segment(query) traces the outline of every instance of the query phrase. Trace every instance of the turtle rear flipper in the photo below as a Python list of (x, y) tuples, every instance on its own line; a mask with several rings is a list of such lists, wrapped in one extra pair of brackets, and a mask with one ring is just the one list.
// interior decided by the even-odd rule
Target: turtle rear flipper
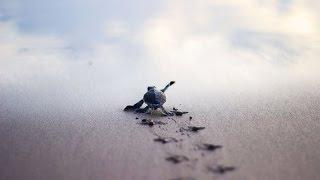
[(168, 116), (172, 116), (175, 115), (171, 112), (166, 111), (164, 107), (162, 105), (160, 108), (163, 114), (163, 115)]
[(139, 108), (134, 111), (137, 113), (145, 113), (149, 110), (149, 106), (144, 107), (146, 108)]

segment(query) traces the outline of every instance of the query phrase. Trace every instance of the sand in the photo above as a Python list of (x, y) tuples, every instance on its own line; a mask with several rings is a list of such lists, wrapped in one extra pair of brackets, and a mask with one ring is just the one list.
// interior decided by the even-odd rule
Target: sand
[[(241, 1), (95, 1), (21, 1), (0, 0), (0, 119), (0, 180), (169, 180), (173, 179), (188, 180), (224, 179), (233, 180), (320, 180), (320, 56), (319, 1), (263, 1), (259, 0)], [(174, 107), (190, 113), (170, 118), (160, 116), (157, 112), (151, 115), (137, 114), (123, 111), (124, 107), (140, 100), (148, 87), (153, 85), (162, 88), (173, 79), (176, 83), (166, 91), (167, 99), (165, 106), (169, 111)], [(141, 119), (151, 119), (155, 125), (141, 124)], [(196, 132), (189, 126), (203, 127)]]
[[(134, 103), (145, 88), (140, 88), (136, 91), (121, 89), (127, 95), (121, 96), (119, 91), (111, 95), (102, 93), (84, 91), (75, 95), (68, 94), (66, 90), (60, 87), (54, 90), (36, 91), (29, 88), (22, 90), (6, 87), (1, 91), (0, 118), (0, 134), (1, 138), (0, 151), (0, 179), (12, 180), (17, 179), (49, 180), (64, 179), (82, 180), (81, 179), (139, 180), (143, 179), (156, 180), (180, 178), (209, 179), (215, 178), (243, 180), (252, 179), (273, 180), (288, 179), (319, 179), (320, 175), (320, 97), (319, 91), (312, 86), (306, 86), (287, 88), (287, 86), (258, 91), (195, 93), (189, 96), (191, 90), (183, 88), (178, 84), (167, 91), (168, 101), (165, 105), (167, 109), (175, 108), (190, 112), (180, 117), (175, 116), (171, 118), (159, 116), (156, 112), (151, 115), (135, 114), (121, 110), (128, 104)], [(220, 174), (209, 170), (220, 165), (235, 167), (233, 171)], [(192, 125), (206, 128), (196, 133), (179, 131), (181, 127), (186, 127)], [(213, 151), (209, 151), (198, 148), (203, 142), (223, 146)], [(165, 159), (174, 155), (186, 156), (187, 160), (175, 164)], [(157, 124), (151, 127), (138, 123), (145, 118), (163, 122), (166, 124)], [(159, 137), (170, 137), (178, 140), (164, 144), (153, 140)]]

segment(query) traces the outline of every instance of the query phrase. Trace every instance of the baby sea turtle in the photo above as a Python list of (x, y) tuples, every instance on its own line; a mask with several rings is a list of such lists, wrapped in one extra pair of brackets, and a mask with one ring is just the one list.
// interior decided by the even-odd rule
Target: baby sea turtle
[[(134, 111), (138, 113), (145, 113), (149, 110), (155, 110), (159, 108), (160, 108), (163, 114), (166, 115), (173, 115), (173, 113), (171, 112), (166, 111), (163, 106), (163, 105), (166, 101), (166, 97), (164, 93), (169, 87), (175, 83), (175, 81), (171, 81), (170, 83), (166, 85), (166, 87), (160, 90), (159, 90), (154, 86), (150, 86), (146, 89), (149, 90), (144, 94), (143, 99), (138, 102), (132, 106), (133, 105), (130, 105), (126, 106), (124, 110), (127, 111)], [(142, 103), (146, 103), (148, 105), (144, 108), (139, 108), (144, 104)]]

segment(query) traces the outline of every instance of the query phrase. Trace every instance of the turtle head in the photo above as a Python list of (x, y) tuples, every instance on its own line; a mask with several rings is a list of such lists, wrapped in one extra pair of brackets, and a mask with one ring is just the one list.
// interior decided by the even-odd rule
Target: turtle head
[(151, 90), (155, 89), (157, 87), (153, 86), (149, 86), (147, 89), (148, 91)]

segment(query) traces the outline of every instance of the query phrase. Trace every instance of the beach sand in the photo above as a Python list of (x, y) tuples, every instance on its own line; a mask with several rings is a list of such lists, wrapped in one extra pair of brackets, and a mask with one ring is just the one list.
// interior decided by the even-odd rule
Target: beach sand
[[(183, 87), (179, 82), (167, 91), (167, 102), (164, 107), (171, 110), (173, 107), (190, 112), (180, 117), (176, 116), (171, 118), (159, 116), (156, 112), (150, 115), (132, 113), (123, 111), (124, 107), (137, 101), (143, 94), (146, 87), (132, 87), (133, 91), (122, 86), (119, 91), (101, 92), (87, 92), (85, 87), (75, 90), (73, 95), (62, 86), (52, 89), (41, 89), (37, 91), (31, 88), (27, 89), (11, 89), (7, 86), (1, 91), (0, 118), (0, 134), (1, 138), (0, 151), (0, 179), (12, 180), (17, 179), (49, 180), (64, 179), (78, 179), (139, 180), (144, 179), (157, 180), (181, 178), (208, 179), (230, 179), (241, 180), (256, 179), (265, 180), (272, 179), (276, 180), (285, 179), (297, 180), (302, 179), (319, 179), (320, 175), (320, 93), (316, 86), (303, 85), (299, 86), (282, 86), (252, 91), (226, 91), (198, 93), (195, 89)], [(208, 143), (223, 146), (215, 151), (202, 150), (197, 147), (203, 143)], [(188, 160), (175, 164), (165, 159), (173, 155), (184, 155)], [(180, 128), (184, 128), (191, 125), (206, 127), (198, 132), (179, 132)], [(233, 167), (236, 169), (221, 174), (211, 171), (220, 165)], [(166, 123), (150, 127), (139, 123), (144, 118)], [(171, 142), (164, 144), (154, 141), (158, 136), (175, 138), (178, 142)]]
[[(249, 0), (245, 1), (146, 1), (79, 1), (73, 0), (51, 1), (24, 1), (0, 0), (0, 108), (0, 180), (208, 180), (215, 179), (240, 180), (320, 180), (320, 52), (320, 1), (294, 1), (290, 0), (274, 1)], [(163, 106), (168, 110), (177, 109), (190, 112), (182, 116), (164, 117), (155, 112), (150, 115), (122, 111), (126, 106), (134, 104), (141, 99), (149, 86), (163, 87), (171, 81), (177, 82), (166, 91), (167, 102)], [(155, 122), (153, 126), (141, 124), (142, 119)], [(190, 131), (190, 126), (202, 127), (196, 132)]]

